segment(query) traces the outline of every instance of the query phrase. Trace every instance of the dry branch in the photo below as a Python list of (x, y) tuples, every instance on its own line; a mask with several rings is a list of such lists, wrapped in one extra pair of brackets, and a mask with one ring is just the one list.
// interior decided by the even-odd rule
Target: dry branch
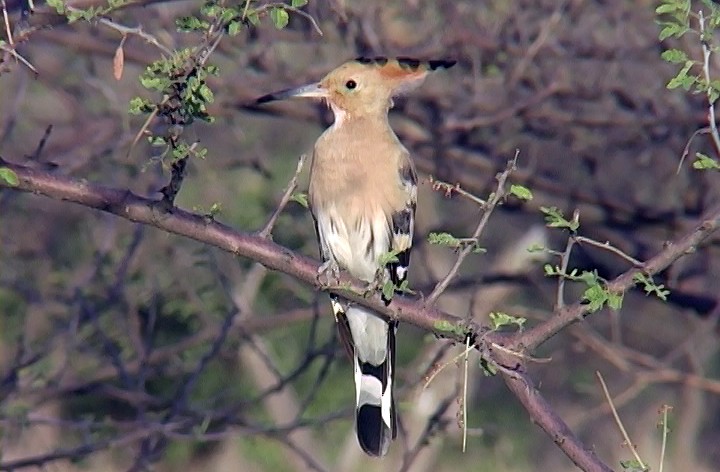
[[(47, 196), (51, 198), (75, 203), (117, 215), (131, 221), (148, 225), (211, 245), (260, 263), (270, 269), (288, 274), (320, 290), (328, 290), (389, 317), (413, 324), (450, 340), (464, 342), (468, 337), (488, 361), (498, 365), (507, 385), (525, 407), (533, 420), (548, 434), (573, 462), (584, 470), (593, 471), (611, 470), (577, 438), (537, 390), (522, 365), (523, 356), (509, 355), (507, 349), (493, 349), (489, 347), (495, 344), (522, 352), (531, 351), (558, 332), (588, 314), (588, 306), (578, 303), (566, 306), (556, 312), (554, 316), (521, 334), (505, 335), (485, 331), (475, 323), (449, 314), (418, 301), (396, 296), (387, 308), (377, 295), (368, 298), (362, 295), (366, 284), (345, 276), (341, 277), (341, 287), (326, 287), (317, 280), (318, 262), (274, 243), (260, 236), (239, 232), (210, 218), (173, 207), (170, 211), (163, 211), (159, 201), (143, 197), (126, 190), (97, 185), (6, 162), (0, 160), (0, 165), (11, 169), (18, 175), (18, 186), (11, 187), (3, 181), (0, 186)], [(608, 289), (617, 292), (626, 291), (634, 285), (633, 277), (639, 271), (651, 276), (661, 271), (683, 255), (695, 249), (703, 240), (720, 226), (720, 208), (716, 208), (704, 216), (694, 229), (672, 243), (638, 269), (632, 268), (608, 284)]]

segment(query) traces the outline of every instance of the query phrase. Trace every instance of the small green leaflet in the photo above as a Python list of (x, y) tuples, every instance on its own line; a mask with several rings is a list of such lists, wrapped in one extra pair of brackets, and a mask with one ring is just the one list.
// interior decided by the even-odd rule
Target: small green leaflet
[(306, 193), (298, 192), (300, 193), (295, 193), (291, 195), (290, 200), (296, 202), (306, 208), (308, 208), (309, 207), (307, 195)]
[(638, 284), (642, 285), (647, 296), (652, 294), (656, 296), (661, 300), (666, 301), (670, 291), (666, 289), (664, 285), (660, 284), (656, 284), (652, 278), (640, 272), (638, 272), (633, 276), (633, 280)]
[(685, 52), (681, 50), (675, 49), (670, 49), (665, 51), (661, 55), (662, 59), (668, 62), (673, 63), (682, 63), (689, 59), (688, 58)]
[(277, 29), (282, 29), (286, 27), (289, 21), (289, 16), (286, 10), (282, 8), (275, 7), (270, 10), (270, 16), (272, 21), (274, 25)]
[(528, 201), (533, 198), (532, 192), (528, 188), (521, 185), (517, 185), (513, 184), (510, 188), (510, 193), (520, 199)]
[(545, 219), (548, 227), (561, 228), (567, 228), (571, 231), (576, 231), (579, 227), (579, 222), (575, 220), (571, 221), (566, 219), (558, 208), (554, 207), (540, 207), (540, 211), (545, 215)]
[(12, 170), (6, 167), (0, 167), (0, 180), (4, 181), (10, 186), (15, 187), (19, 185), (19, 180), (17, 174)]
[(526, 318), (520, 317), (516, 317), (503, 312), (491, 312), (489, 316), (491, 323), (492, 329), (496, 330), (503, 326), (513, 325), (517, 325), (518, 328), (522, 328), (525, 322), (527, 321)]
[(720, 170), (720, 164), (708, 156), (699, 152), (695, 154), (697, 159), (693, 164), (693, 168), (700, 170), (709, 170), (713, 169), (716, 170)]
[(395, 263), (399, 262), (397, 255), (402, 251), (393, 250), (385, 253), (380, 256), (378, 260), (378, 264), (383, 267), (390, 263)]
[(465, 330), (463, 327), (455, 325), (455, 324), (445, 320), (439, 320), (434, 322), (433, 327), (435, 331), (448, 333), (452, 333), (458, 335), (462, 335), (466, 334)]
[(384, 300), (392, 300), (393, 297), (395, 293), (395, 286), (392, 281), (388, 280), (384, 284), (382, 288), (382, 292)]

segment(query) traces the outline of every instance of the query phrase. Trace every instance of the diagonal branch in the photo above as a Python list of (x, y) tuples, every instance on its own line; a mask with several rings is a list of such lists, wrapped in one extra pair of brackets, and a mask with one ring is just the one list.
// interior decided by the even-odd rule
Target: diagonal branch
[[(564, 421), (556, 414), (525, 373), (523, 364), (525, 356), (507, 354), (513, 350), (530, 352), (558, 332), (588, 314), (588, 306), (578, 303), (556, 310), (554, 316), (526, 331), (512, 335), (489, 332), (471, 321), (454, 316), (416, 300), (396, 296), (387, 307), (378, 294), (370, 297), (363, 296), (366, 284), (345, 275), (341, 277), (340, 286), (326, 287), (317, 280), (318, 262), (272, 242), (260, 236), (240, 232), (203, 216), (174, 207), (164, 211), (159, 201), (142, 197), (127, 190), (98, 185), (6, 162), (0, 159), (0, 167), (7, 167), (17, 175), (17, 185), (12, 185), (0, 178), (0, 187), (40, 194), (58, 200), (68, 201), (117, 215), (131, 221), (153, 226), (168, 232), (193, 239), (258, 262), (270, 269), (290, 275), (319, 290), (328, 290), (385, 316), (410, 323), (450, 340), (464, 342), (469, 339), (487, 360), (498, 365), (506, 384), (527, 410), (533, 421), (545, 431), (574, 463), (586, 471), (607, 471), (611, 470), (575, 436)], [(607, 284), (607, 289), (618, 293), (626, 291), (634, 285), (634, 275), (640, 272), (649, 275), (656, 274), (687, 253), (694, 250), (706, 238), (720, 227), (720, 206), (705, 214), (696, 226), (682, 237), (668, 245), (640, 268), (632, 268)], [(504, 346), (504, 349), (493, 349), (494, 345)]]

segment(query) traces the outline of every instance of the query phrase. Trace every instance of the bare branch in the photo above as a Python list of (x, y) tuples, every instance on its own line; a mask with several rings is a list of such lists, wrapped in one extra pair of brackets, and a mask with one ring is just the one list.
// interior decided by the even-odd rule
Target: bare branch
[(643, 470), (647, 469), (645, 465), (637, 451), (635, 446), (632, 442), (614, 406), (606, 384), (600, 372), (596, 371), (596, 375), (601, 385), (604, 394), (609, 405), (615, 421), (619, 428), (626, 444), (631, 451), (635, 459)]
[(720, 153), (720, 133), (717, 128), (714, 104), (711, 95), (713, 90), (711, 86), (710, 63), (710, 59), (712, 51), (710, 45), (706, 37), (704, 12), (700, 9), (699, 14), (700, 37), (703, 53), (703, 72), (707, 87), (708, 111), (708, 118), (710, 130), (716, 152)]
[[(476, 244), (495, 208), (505, 195), (505, 184), (509, 176), (516, 167), (517, 155), (517, 151), (514, 158), (509, 161), (504, 171), (497, 176), (498, 183), (495, 191), (483, 207), (483, 215), (471, 238)], [(445, 291), (452, 280), (457, 274), (463, 262), (475, 248), (475, 244), (468, 244), (460, 252), (453, 266), (447, 274), (436, 286), (432, 292), (426, 299), (426, 303), (430, 305), (434, 304), (438, 297)]]
[[(467, 338), (491, 361), (503, 367), (500, 371), (507, 385), (525, 407), (534, 421), (547, 432), (573, 462), (586, 471), (606, 471), (611, 470), (582, 444), (534, 387), (522, 368), (524, 359), (509, 355), (503, 350), (490, 348), (493, 342), (511, 350), (530, 352), (559, 331), (587, 314), (587, 307), (579, 303), (567, 306), (545, 321), (526, 331), (512, 335), (484, 332), (477, 324), (446, 313), (422, 302), (410, 300), (404, 297), (394, 297), (391, 305), (385, 306), (379, 296), (365, 297), (363, 290), (366, 284), (343, 275), (340, 287), (325, 287), (317, 279), (318, 262), (298, 254), (259, 236), (238, 232), (222, 224), (178, 208), (172, 208), (167, 211), (159, 210), (158, 201), (139, 196), (127, 190), (112, 188), (51, 174), (0, 160), (0, 165), (13, 169), (19, 180), (16, 188), (2, 180), (0, 186), (47, 196), (54, 199), (68, 201), (117, 215), (128, 220), (149, 225), (211, 245), (240, 256), (255, 260), (270, 269), (286, 273), (317, 289), (330, 291), (388, 317), (410, 323), (449, 339), (464, 342)], [(720, 227), (720, 206), (706, 214), (696, 226), (645, 263), (642, 272), (648, 275), (656, 274), (687, 253), (695, 250), (701, 242)], [(630, 289), (634, 284), (633, 277), (640, 269), (632, 268), (607, 284), (607, 289), (618, 293)]]
[(258, 235), (264, 238), (268, 238), (271, 234), (273, 228), (278, 218), (292, 197), (293, 193), (297, 187), (298, 178), (302, 171), (307, 156), (304, 154), (299, 158), (295, 173), (288, 184), (286, 189), (277, 207), (262, 230), (258, 232)]

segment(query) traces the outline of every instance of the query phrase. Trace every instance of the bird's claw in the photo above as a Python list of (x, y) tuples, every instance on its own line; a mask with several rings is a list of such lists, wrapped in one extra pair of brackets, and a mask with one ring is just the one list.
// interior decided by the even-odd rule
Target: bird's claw
[(364, 291), (364, 295), (367, 296), (372, 295), (377, 292), (382, 290), (388, 278), (386, 271), (382, 267), (376, 272), (374, 280), (370, 281), (366, 286)]
[(363, 292), (363, 296), (367, 297), (372, 295), (377, 292), (379, 288), (381, 288), (380, 282), (376, 279), (368, 283), (365, 287)]
[(339, 284), (340, 280), (340, 270), (338, 265), (333, 259), (327, 259), (318, 269), (318, 280), (322, 282), (322, 277), (325, 276), (325, 285)]

